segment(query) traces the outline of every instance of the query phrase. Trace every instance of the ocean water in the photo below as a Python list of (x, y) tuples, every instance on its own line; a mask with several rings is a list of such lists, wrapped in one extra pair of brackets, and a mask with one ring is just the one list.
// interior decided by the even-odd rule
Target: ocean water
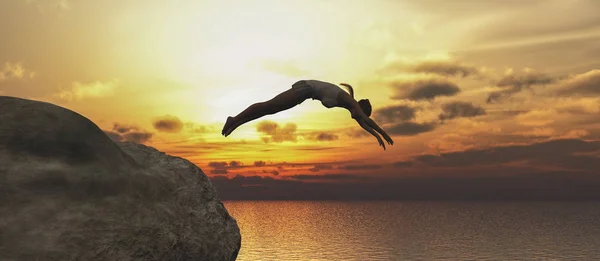
[(231, 215), (237, 220), (242, 236), (242, 246), (237, 260), (359, 260), (363, 261), (378, 260), (600, 260), (600, 203), (538, 202), (390, 202), (297, 201), (224, 201), (225, 205)]

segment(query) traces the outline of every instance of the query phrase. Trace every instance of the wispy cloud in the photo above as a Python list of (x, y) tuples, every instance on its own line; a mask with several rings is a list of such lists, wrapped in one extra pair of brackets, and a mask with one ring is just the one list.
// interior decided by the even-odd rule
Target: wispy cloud
[(120, 142), (124, 142), (128, 141), (142, 144), (148, 142), (153, 137), (153, 133), (145, 131), (140, 128), (135, 126), (119, 124), (120, 123), (114, 123), (112, 129), (108, 130), (103, 130), (113, 141)]
[(509, 97), (524, 90), (529, 89), (533, 86), (542, 85), (546, 85), (555, 82), (555, 79), (544, 74), (535, 72), (529, 70), (525, 70), (525, 73), (520, 75), (515, 74), (511, 69), (507, 75), (500, 79), (495, 85), (500, 89), (489, 94), (487, 101), (489, 103), (496, 102)]
[(13, 63), (15, 62), (5, 62), (3, 66), (1, 67), (0, 68), (0, 82), (5, 81), (12, 79), (20, 79), (31, 78), (35, 77), (35, 72), (29, 70), (25, 68), (21, 62)]
[(571, 77), (560, 83), (560, 88), (558, 93), (564, 95), (596, 95), (600, 94), (600, 69), (596, 69), (580, 74)]
[(426, 78), (408, 79), (398, 80), (392, 83), (391, 85), (395, 93), (389, 98), (399, 100), (404, 99), (417, 101), (424, 100), (431, 100), (441, 96), (452, 96), (457, 95), (460, 91), (459, 86), (446, 78), (438, 77), (424, 77)]
[(406, 105), (393, 105), (391, 106), (383, 107), (374, 112), (374, 117), (378, 122), (385, 123), (392, 123), (411, 120), (415, 118), (417, 109)]
[(281, 127), (278, 123), (271, 121), (262, 121), (258, 123), (256, 128), (257, 132), (264, 134), (262, 138), (264, 142), (268, 143), (270, 142), (279, 143), (287, 141), (296, 142), (298, 135), (296, 131), (297, 129), (297, 125), (293, 123), (288, 123)]
[(439, 117), (440, 120), (448, 120), (461, 117), (474, 117), (479, 116), (487, 114), (486, 113), (485, 109), (479, 106), (474, 105), (468, 102), (455, 101), (455, 102), (448, 103), (443, 105), (442, 106), (443, 113), (440, 114)]
[(72, 83), (71, 88), (64, 88), (59, 91), (55, 96), (61, 99), (69, 101), (77, 101), (90, 98), (99, 98), (108, 97), (113, 95), (115, 90), (120, 84), (120, 80), (113, 80), (105, 82), (98, 81), (85, 83), (77, 82)]
[(474, 66), (463, 64), (458, 61), (450, 59), (439, 59), (437, 60), (426, 60), (409, 62), (407, 61), (394, 61), (387, 65), (384, 70), (389, 72), (404, 73), (414, 73), (435, 74), (445, 76), (456, 76), (465, 77), (479, 74), (479, 70)]

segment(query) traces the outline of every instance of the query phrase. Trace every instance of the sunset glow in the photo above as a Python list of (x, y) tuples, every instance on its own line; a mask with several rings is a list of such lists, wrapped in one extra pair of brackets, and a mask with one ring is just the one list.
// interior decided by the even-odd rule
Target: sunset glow
[[(0, 29), (6, 40), (0, 51), (0, 94), (52, 102), (81, 113), (106, 131), (116, 133), (121, 139), (140, 142), (196, 163), (211, 177), (259, 176), (280, 179), (298, 179), (299, 175), (345, 175), (389, 178), (437, 175), (478, 175), (483, 167), (488, 175), (555, 170), (592, 171), (549, 160), (554, 157), (516, 160), (481, 160), (480, 164), (466, 164), (458, 159), (464, 155), (492, 153), (497, 147), (530, 145), (566, 139), (592, 143), (600, 139), (600, 25), (598, 1), (385, 1), (275, 1), (182, 1), (82, 1), (24, 0), (0, 2)], [(248, 123), (226, 138), (219, 134), (227, 116), (234, 116), (253, 103), (270, 99), (301, 79), (317, 79), (334, 83), (347, 82), (354, 86), (357, 99), (368, 98), (374, 106), (373, 118), (394, 138), (395, 144), (385, 151), (340, 108), (327, 110), (318, 101), (308, 100), (295, 108)], [(454, 164), (429, 161), (422, 155), (456, 157)], [(600, 151), (572, 151), (598, 158)], [(144, 134), (125, 136), (129, 132)]]

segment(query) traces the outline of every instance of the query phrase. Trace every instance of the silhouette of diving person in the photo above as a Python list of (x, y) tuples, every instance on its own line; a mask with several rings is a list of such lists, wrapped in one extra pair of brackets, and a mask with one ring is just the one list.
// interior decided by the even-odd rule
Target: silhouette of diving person
[(350, 113), (352, 118), (364, 129), (372, 135), (378, 140), (379, 145), (386, 149), (385, 144), (379, 134), (386, 140), (389, 145), (393, 145), (393, 141), (390, 136), (375, 123), (370, 117), (372, 109), (371, 105), (368, 99), (362, 99), (359, 101), (354, 100), (354, 92), (351, 85), (343, 83), (339, 83), (348, 89), (349, 93), (345, 92), (337, 85), (327, 82), (315, 80), (301, 80), (293, 84), (291, 88), (279, 94), (270, 100), (253, 104), (234, 117), (229, 116), (222, 130), (222, 134), (226, 137), (230, 135), (236, 128), (248, 122), (264, 116), (274, 114), (291, 108), (310, 98), (314, 100), (320, 100), (323, 105), (328, 108), (339, 107), (347, 109)]

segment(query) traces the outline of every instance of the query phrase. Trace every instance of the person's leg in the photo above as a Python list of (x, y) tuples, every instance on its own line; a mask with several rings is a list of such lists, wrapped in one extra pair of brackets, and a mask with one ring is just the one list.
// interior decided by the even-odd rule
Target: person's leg
[(295, 90), (291, 88), (281, 93), (270, 100), (253, 104), (233, 118), (229, 116), (221, 133), (226, 137), (238, 127), (250, 121), (257, 119), (266, 115), (274, 114), (281, 111), (289, 109), (299, 104), (297, 95)]

